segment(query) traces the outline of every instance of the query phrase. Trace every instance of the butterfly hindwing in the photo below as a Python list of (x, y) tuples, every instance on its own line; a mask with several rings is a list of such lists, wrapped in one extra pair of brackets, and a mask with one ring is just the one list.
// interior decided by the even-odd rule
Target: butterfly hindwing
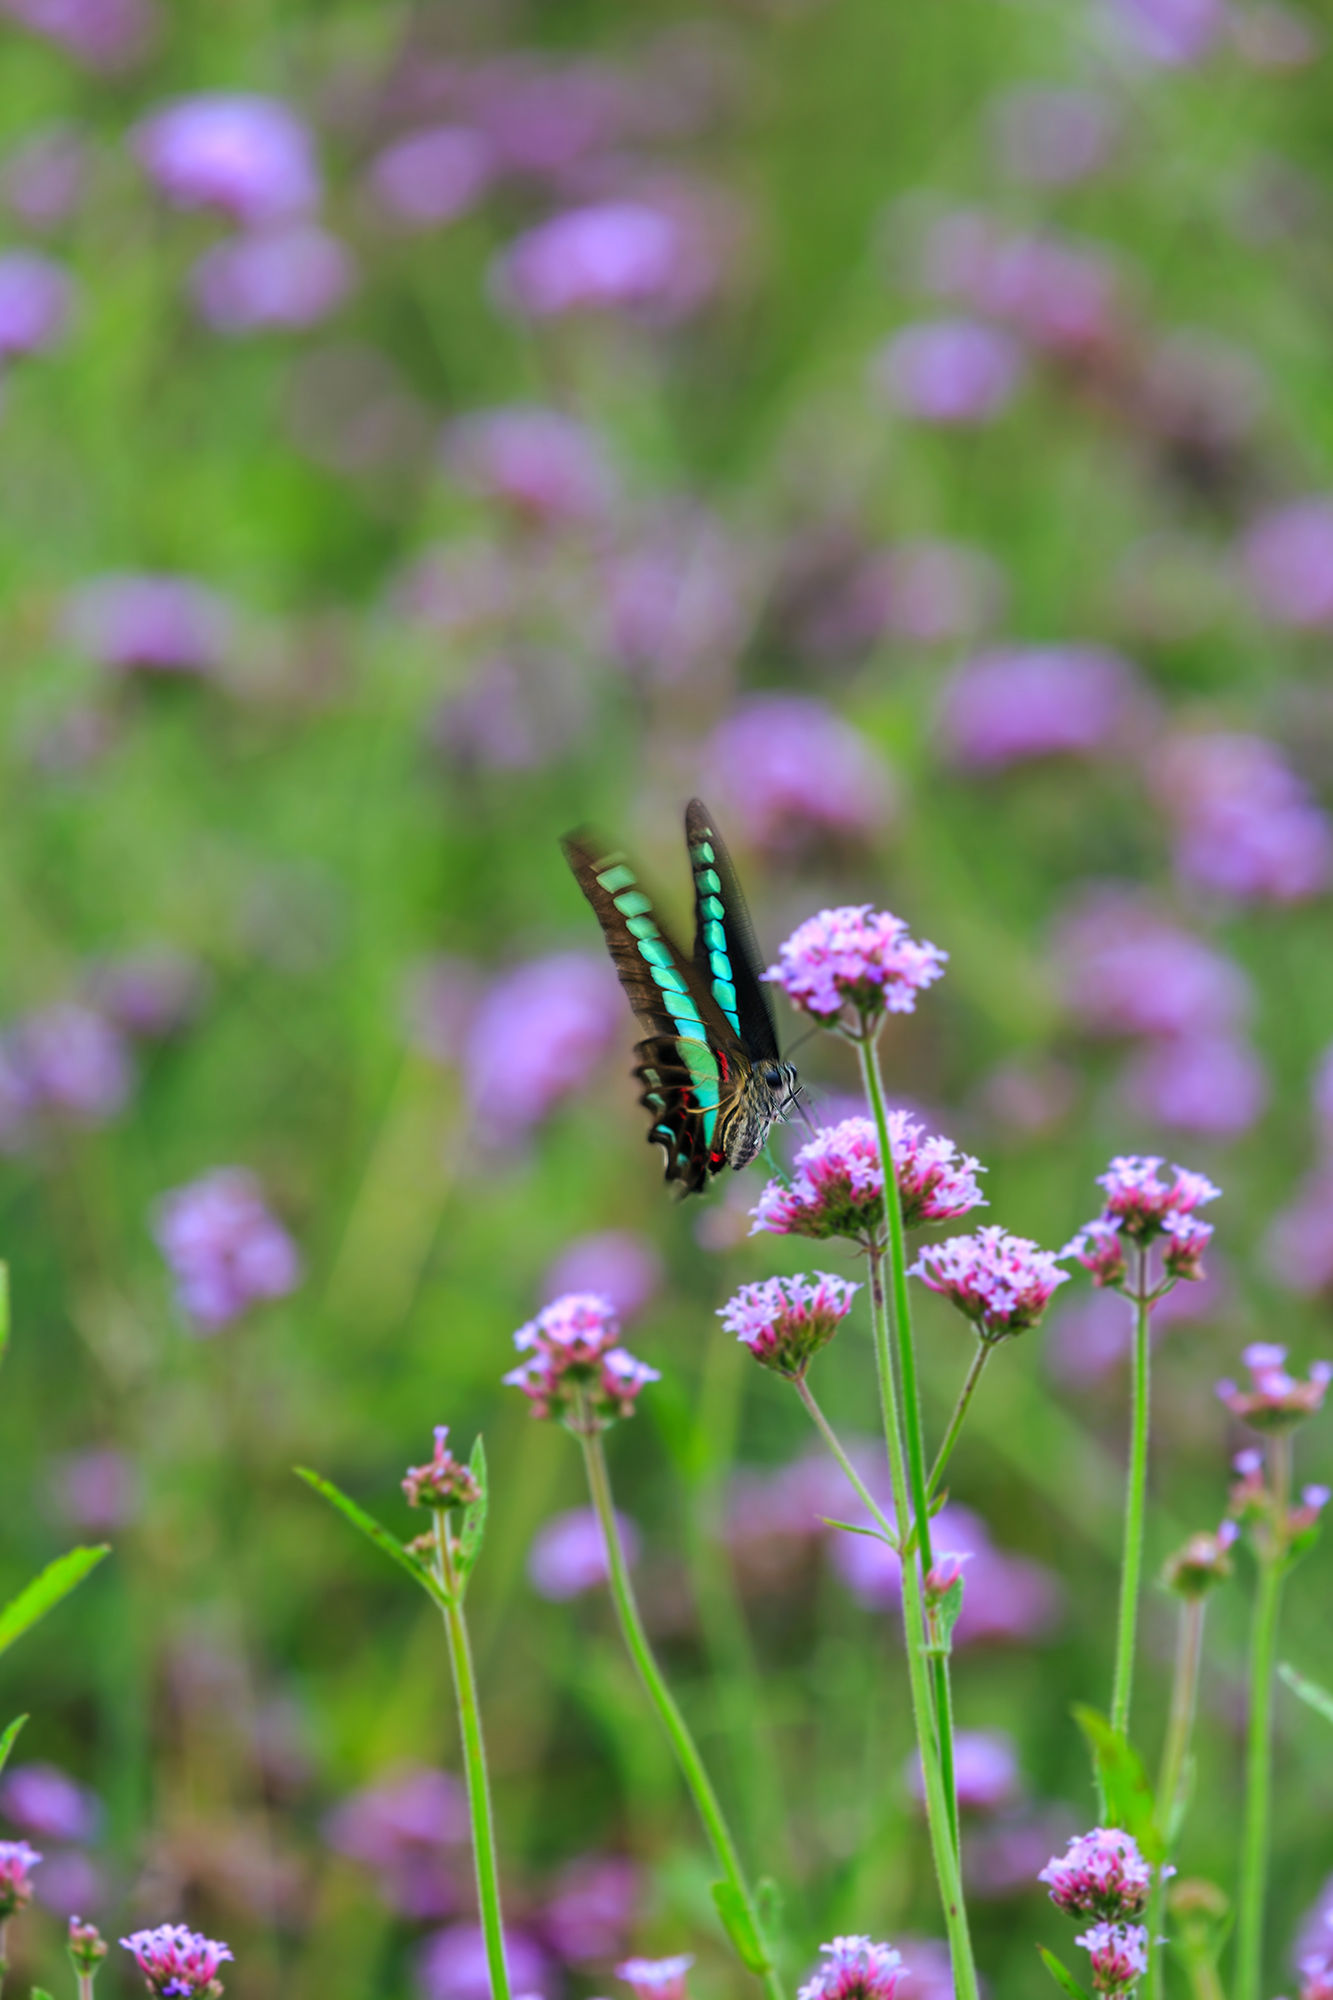
[(695, 797), (686, 809), (685, 830), (695, 889), (696, 921), (694, 960), (700, 981), (709, 991), (753, 1061), (777, 1061), (779, 1048), (769, 993), (759, 976), (763, 968), (747, 907), (730, 856), (703, 802)]

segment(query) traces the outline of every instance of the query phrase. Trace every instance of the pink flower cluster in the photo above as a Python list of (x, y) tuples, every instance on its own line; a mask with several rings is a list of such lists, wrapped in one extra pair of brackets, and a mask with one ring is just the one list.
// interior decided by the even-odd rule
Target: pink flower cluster
[(948, 954), (928, 942), (912, 940), (902, 919), (865, 905), (824, 909), (801, 925), (779, 949), (779, 962), (763, 975), (824, 1026), (833, 1027), (847, 1007), (866, 1022), (883, 1012), (906, 1013), (914, 1012), (917, 995), (942, 977)]
[(681, 1954), (658, 1960), (651, 1960), (640, 1957), (629, 1959), (616, 1966), (616, 1976), (631, 1986), (637, 2000), (686, 2000), (686, 1976), (694, 1963), (693, 1955)]
[(20, 1841), (0, 1841), (0, 1923), (31, 1901), (33, 1890), (31, 1871), (44, 1857), (21, 1839)]
[(726, 1330), (735, 1334), (761, 1364), (791, 1378), (802, 1378), (816, 1352), (830, 1341), (849, 1312), (859, 1285), (826, 1273), (816, 1273), (813, 1283), (802, 1274), (743, 1285), (718, 1313)]
[(1089, 1951), (1095, 1993), (1114, 1996), (1127, 1993), (1147, 1970), (1148, 1933), (1145, 1926), (1100, 1922), (1074, 1940)]
[(898, 1951), (883, 1943), (877, 1943), (864, 1936), (839, 1936), (819, 1948), (827, 1960), (799, 1990), (797, 2000), (893, 2000), (900, 1983), (908, 1972)]
[(1051, 1901), (1069, 1914), (1119, 1922), (1140, 1915), (1146, 1907), (1152, 1884), (1152, 1868), (1141, 1854), (1133, 1837), (1121, 1829), (1096, 1828), (1071, 1840), (1063, 1858), (1052, 1858), (1037, 1878), (1048, 1885)]
[(434, 1448), (431, 1460), (422, 1466), (410, 1467), (401, 1483), (410, 1506), (450, 1509), (471, 1505), (481, 1498), (480, 1488), (470, 1469), (457, 1461), (447, 1446), (448, 1427), (440, 1424), (434, 1428)]
[(1333, 1364), (1321, 1360), (1312, 1364), (1307, 1381), (1294, 1378), (1285, 1368), (1287, 1348), (1267, 1343), (1252, 1343), (1243, 1350), (1242, 1359), (1251, 1376), (1250, 1388), (1240, 1389), (1234, 1381), (1224, 1379), (1217, 1384), (1217, 1393), (1232, 1413), (1256, 1431), (1279, 1431), (1291, 1428), (1321, 1410), (1329, 1382), (1333, 1380)]
[(1150, 710), (1138, 673), (1127, 660), (1103, 648), (1085, 645), (993, 649), (957, 667), (944, 688), (939, 717), (943, 746), (950, 761), (961, 768), (988, 771), (1048, 756), (1088, 756), (1126, 746), (1135, 737)]
[[(876, 1126), (866, 1117), (854, 1117), (822, 1129), (796, 1154), (791, 1181), (771, 1181), (760, 1196), (751, 1233), (794, 1234), (820, 1238), (839, 1234), (858, 1238), (877, 1232), (884, 1222), (883, 1177)], [(974, 1157), (959, 1153), (952, 1141), (941, 1135), (928, 1137), (923, 1126), (902, 1109), (889, 1112), (889, 1134), (904, 1224), (908, 1228), (955, 1218), (986, 1204), (974, 1176), (983, 1169)]]
[(1155, 1240), (1163, 1238), (1163, 1267), (1168, 1279), (1198, 1281), (1204, 1277), (1202, 1255), (1213, 1235), (1212, 1226), (1199, 1220), (1193, 1210), (1219, 1197), (1221, 1191), (1200, 1174), (1173, 1165), (1175, 1185), (1167, 1185), (1157, 1174), (1164, 1161), (1158, 1156), (1116, 1156), (1098, 1182), (1106, 1192), (1102, 1214), (1079, 1230), (1060, 1254), (1077, 1258), (1098, 1286), (1122, 1287), (1128, 1269), (1123, 1246), (1127, 1240), (1142, 1249)]
[(948, 1298), (976, 1327), (979, 1339), (994, 1344), (1037, 1324), (1059, 1285), (1067, 1281), (1068, 1274), (1059, 1270), (1055, 1253), (1041, 1250), (1034, 1241), (1013, 1235), (991, 1225), (970, 1236), (959, 1236), (923, 1249), (908, 1274), (918, 1277), (928, 1288)]
[(1175, 868), (1183, 882), (1239, 901), (1298, 902), (1325, 891), (1333, 878), (1333, 833), (1327, 817), (1314, 803), (1305, 784), (1288, 766), (1277, 746), (1259, 737), (1234, 732), (1178, 737), (1166, 745), (1155, 760), (1156, 789), (1176, 828)]
[(505, 1385), (517, 1387), (531, 1400), (535, 1418), (558, 1416), (573, 1429), (605, 1427), (610, 1422), (633, 1414), (638, 1394), (645, 1385), (660, 1378), (658, 1373), (619, 1346), (619, 1324), (610, 1302), (594, 1293), (572, 1293), (552, 1302), (513, 1336), (517, 1350), (531, 1357), (503, 1377)]
[(749, 696), (718, 724), (704, 749), (703, 776), (708, 796), (722, 795), (750, 842), (776, 852), (818, 834), (845, 840), (865, 839), (889, 819), (895, 803), (892, 775), (877, 749), (853, 726), (822, 701), (796, 693)]
[(1203, 1597), (1217, 1584), (1228, 1579), (1232, 1572), (1229, 1551), (1239, 1537), (1239, 1528), (1234, 1520), (1224, 1520), (1216, 1532), (1200, 1532), (1192, 1535), (1165, 1565), (1162, 1579), (1167, 1588), (1184, 1597)]
[(264, 1203), (257, 1179), (245, 1170), (222, 1167), (163, 1196), (153, 1226), (154, 1236), (175, 1280), (177, 1301), (198, 1334), (213, 1334), (262, 1301), (286, 1296), (296, 1288), (301, 1276), (301, 1258), (290, 1236)]
[(154, 1929), (137, 1931), (119, 1942), (132, 1953), (154, 2000), (198, 2000), (213, 1990), (222, 1991), (216, 1983), (221, 1964), (234, 1958), (228, 1945), (193, 1932), (181, 1924), (164, 1924)]

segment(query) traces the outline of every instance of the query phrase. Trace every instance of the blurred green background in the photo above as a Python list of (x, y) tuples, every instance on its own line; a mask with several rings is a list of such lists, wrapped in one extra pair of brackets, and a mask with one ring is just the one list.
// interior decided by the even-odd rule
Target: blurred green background
[[(556, 836), (590, 817), (633, 845), (684, 922), (683, 801), (702, 786), (741, 862), (765, 951), (821, 903), (874, 899), (952, 954), (948, 980), (884, 1039), (891, 1091), (988, 1164), (989, 1219), (1057, 1248), (1090, 1213), (1110, 1153), (1160, 1151), (1218, 1180), (1216, 1277), (1161, 1339), (1149, 1562), (1220, 1516), (1235, 1433), (1212, 1390), (1248, 1338), (1328, 1350), (1333, 1208), (1317, 1074), (1333, 1025), (1326, 792), (1333, 783), (1332, 137), (1325, 10), (1252, 0), (1004, 0), (452, 5), (9, 0), (0, 29), (0, 688), (5, 744), (0, 849), (0, 1247), (13, 1265), (15, 1333), (0, 1389), (1, 1584), (14, 1587), (70, 1541), (109, 1529), (115, 1556), (4, 1663), (4, 1712), (33, 1711), (18, 1762), (53, 1764), (102, 1801), (62, 1843), (9, 1799), (57, 1882), (11, 1940), (12, 1976), (61, 1990), (61, 1912), (123, 1928), (178, 1916), (233, 1943), (237, 1994), (469, 2000), (467, 1865), (444, 1832), (348, 1833), (328, 1816), (365, 1787), (458, 1763), (436, 1621), (290, 1475), (311, 1463), (407, 1533), (397, 1482), (443, 1420), (461, 1449), (486, 1432), (493, 1522), (473, 1601), (510, 1915), (545, 2000), (606, 1992), (622, 1950), (696, 1951), (702, 1997), (742, 1990), (709, 1909), (704, 1848), (597, 1589), (543, 1597), (527, 1565), (542, 1523), (582, 1502), (576, 1449), (497, 1383), (556, 1257), (601, 1231), (628, 1232), (643, 1299), (626, 1337), (664, 1376), (608, 1445), (651, 1623), (758, 1872), (783, 1882), (793, 1980), (833, 1932), (938, 1936), (924, 1834), (903, 1775), (911, 1738), (897, 1621), (850, 1584), (791, 1468), (813, 1447), (794, 1399), (721, 1332), (712, 1314), (739, 1281), (848, 1257), (744, 1236), (760, 1174), (684, 1207), (667, 1198), (627, 1074), (632, 1034)], [(1033, 1872), (1095, 1806), (1069, 1704), (1108, 1693), (1126, 1397), (1122, 1329), (1074, 1280), (1043, 1329), (1002, 1353), (955, 1462), (954, 1487), (1045, 1608), (960, 1650), (959, 1724), (1010, 1734), (1020, 1775), (1008, 1801), (972, 1820), (979, 1958), (995, 2000), (1035, 1990), (1034, 1938), (1069, 1947)], [(225, 1166), (248, 1169), (301, 1253), (299, 1285), (199, 1338), (152, 1234), (163, 1195)], [(1289, 1984), (1292, 1939), (1333, 1864), (1333, 1769), (1325, 1724), (1282, 1695), (1269, 1985)], [(1211, 1608), (1197, 1790), (1181, 1866), (1229, 1884), (1236, 1855), (1248, 1562)], [(205, 92), (254, 93), (291, 111), (272, 157), (241, 127), (206, 163), (151, 145), (163, 107)], [(868, 1328), (855, 1319), (817, 1366), (819, 1393), (850, 1436), (874, 1431)], [(919, 1308), (929, 1429), (938, 1436), (969, 1352), (965, 1329), (931, 1298)], [(1136, 1736), (1157, 1758), (1174, 1607), (1156, 1590), (1145, 1607)], [(1328, 1654), (1328, 1551), (1292, 1587), (1282, 1651), (1317, 1675)], [(585, 429), (523, 435), (514, 461), (460, 417), (513, 404), (559, 411)], [(608, 1914), (588, 1951), (551, 1910), (602, 1859)], [(854, 1079), (838, 1048), (807, 1043), (797, 1061), (836, 1116)], [(524, 969), (566, 952), (588, 959), (572, 1001)], [(1299, 1440), (1303, 1475), (1329, 1474), (1326, 1423)], [(585, 241), (539, 233), (585, 210)]]

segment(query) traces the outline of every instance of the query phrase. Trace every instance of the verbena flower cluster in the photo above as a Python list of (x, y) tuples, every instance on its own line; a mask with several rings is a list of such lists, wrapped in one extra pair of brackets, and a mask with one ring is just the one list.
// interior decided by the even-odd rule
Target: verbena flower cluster
[[(869, 1118), (853, 1117), (822, 1129), (796, 1154), (790, 1181), (770, 1180), (755, 1209), (752, 1233), (795, 1234), (818, 1238), (840, 1235), (862, 1238), (873, 1235), (884, 1226), (884, 1182), (877, 1129)], [(948, 1137), (928, 1135), (922, 1125), (902, 1109), (888, 1113), (888, 1130), (905, 1228), (957, 1218), (986, 1202), (974, 1178), (983, 1169), (976, 1158), (960, 1153)]]
[(513, 1336), (517, 1350), (531, 1357), (503, 1377), (507, 1385), (517, 1387), (531, 1400), (535, 1417), (558, 1416), (575, 1428), (591, 1425), (599, 1428), (614, 1420), (632, 1415), (640, 1391), (649, 1383), (660, 1379), (659, 1374), (619, 1345), (619, 1322), (610, 1301), (594, 1293), (574, 1293), (555, 1300)]
[(948, 1298), (975, 1326), (980, 1339), (993, 1344), (1035, 1326), (1058, 1288), (1069, 1276), (1059, 1269), (1055, 1253), (1040, 1249), (1033, 1240), (1013, 1235), (996, 1226), (987, 1226), (970, 1236), (958, 1236), (923, 1249), (909, 1271), (930, 1289)]
[(631, 1986), (637, 2000), (685, 2000), (687, 1975), (694, 1963), (693, 1955), (681, 1954), (655, 1960), (639, 1957), (628, 1959), (615, 1967), (616, 1976)]
[(822, 910), (798, 928), (780, 948), (778, 962), (763, 975), (824, 1026), (835, 1025), (846, 1010), (871, 1020), (884, 1012), (911, 1013), (918, 995), (941, 977), (948, 955), (929, 943), (912, 939), (904, 922), (888, 912), (875, 912), (869, 904)]
[(167, 1923), (152, 1929), (143, 1929), (119, 1941), (133, 1956), (151, 1994), (158, 2000), (213, 2000), (222, 1990), (217, 1978), (222, 1964), (234, 1956), (226, 1944), (189, 1930), (185, 1925)]
[(1322, 1409), (1328, 1384), (1333, 1380), (1333, 1364), (1322, 1361), (1313, 1362), (1306, 1381), (1292, 1376), (1285, 1368), (1287, 1349), (1281, 1346), (1263, 1342), (1251, 1344), (1243, 1350), (1242, 1359), (1251, 1376), (1250, 1387), (1241, 1388), (1229, 1378), (1218, 1382), (1216, 1391), (1229, 1410), (1252, 1429), (1270, 1432), (1288, 1430)]
[(1163, 1238), (1163, 1269), (1169, 1279), (1199, 1280), (1204, 1276), (1202, 1255), (1213, 1234), (1212, 1226), (1197, 1219), (1194, 1210), (1218, 1198), (1221, 1191), (1200, 1174), (1174, 1166), (1174, 1185), (1160, 1180), (1161, 1156), (1117, 1156), (1098, 1180), (1106, 1194), (1101, 1214), (1086, 1225), (1068, 1242), (1060, 1256), (1077, 1258), (1099, 1286), (1122, 1287), (1127, 1274), (1126, 1241), (1142, 1248)]
[(480, 1488), (469, 1468), (459, 1463), (447, 1447), (448, 1426), (439, 1425), (434, 1428), (434, 1448), (431, 1460), (424, 1465), (409, 1468), (401, 1483), (410, 1505), (445, 1510), (471, 1505), (480, 1499)]
[(812, 1282), (802, 1274), (743, 1285), (718, 1313), (725, 1328), (739, 1339), (762, 1364), (787, 1377), (802, 1378), (814, 1354), (827, 1344), (851, 1309), (859, 1285), (826, 1273), (816, 1273)]
[(1100, 1922), (1074, 1940), (1089, 1952), (1094, 1989), (1099, 1995), (1114, 1996), (1127, 1993), (1147, 1971), (1148, 1933), (1146, 1926)]
[(0, 1922), (26, 1906), (32, 1899), (33, 1889), (31, 1870), (42, 1861), (43, 1857), (23, 1840), (15, 1841), (0, 1841)]
[(851, 1935), (838, 1937), (820, 1947), (826, 1961), (798, 1991), (798, 2000), (894, 2000), (898, 1987), (908, 1973), (900, 1953), (886, 1944), (873, 1942), (869, 1937)]
[(1070, 1840), (1064, 1857), (1051, 1859), (1037, 1878), (1047, 1884), (1051, 1901), (1068, 1914), (1092, 1916), (1110, 1922), (1122, 1922), (1146, 1910), (1154, 1871), (1142, 1855), (1134, 1838), (1121, 1829), (1098, 1828)]

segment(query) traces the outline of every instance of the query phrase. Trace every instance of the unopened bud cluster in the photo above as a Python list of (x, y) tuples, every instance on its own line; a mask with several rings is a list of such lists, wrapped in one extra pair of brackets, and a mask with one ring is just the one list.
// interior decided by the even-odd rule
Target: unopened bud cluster
[(1201, 1598), (1233, 1574), (1229, 1551), (1239, 1537), (1239, 1528), (1234, 1520), (1226, 1520), (1213, 1532), (1200, 1532), (1193, 1535), (1165, 1564), (1162, 1579), (1166, 1587), (1182, 1597)]
[(469, 1506), (481, 1498), (481, 1490), (471, 1470), (457, 1461), (447, 1447), (448, 1426), (439, 1425), (434, 1428), (434, 1452), (431, 1460), (423, 1466), (409, 1467), (401, 1483), (410, 1506), (446, 1510)]
[(99, 1964), (107, 1956), (108, 1946), (95, 1925), (84, 1921), (77, 1916), (70, 1916), (66, 1946), (77, 1975), (88, 1977), (95, 1973)]
[(1285, 1368), (1287, 1350), (1281, 1346), (1263, 1342), (1250, 1344), (1241, 1355), (1252, 1380), (1244, 1389), (1228, 1378), (1217, 1382), (1217, 1393), (1230, 1411), (1252, 1429), (1264, 1432), (1284, 1431), (1296, 1426), (1322, 1408), (1328, 1383), (1333, 1379), (1333, 1364), (1321, 1360), (1312, 1364), (1306, 1381), (1293, 1376)]
[(1146, 1910), (1153, 1884), (1153, 1869), (1143, 1857), (1134, 1838), (1121, 1829), (1097, 1828), (1071, 1840), (1063, 1858), (1053, 1858), (1037, 1878), (1047, 1884), (1052, 1902), (1069, 1914), (1096, 1919), (1075, 1941), (1089, 1952), (1095, 1992), (1109, 1996), (1126, 1995), (1143, 1975), (1147, 1964), (1148, 1932), (1139, 1920)]

